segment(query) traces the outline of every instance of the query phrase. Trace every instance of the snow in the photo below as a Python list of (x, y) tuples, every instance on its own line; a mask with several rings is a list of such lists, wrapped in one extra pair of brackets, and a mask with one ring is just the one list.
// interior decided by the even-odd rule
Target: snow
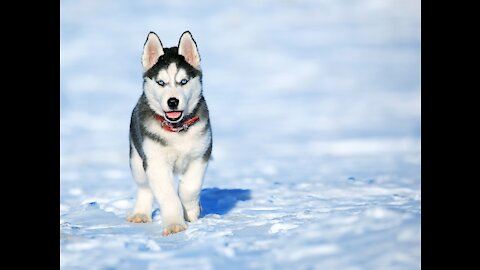
[[(420, 1), (406, 0), (243, 1), (233, 5), (223, 1), (80, 1), (61, 0), (60, 63), (61, 127), (60, 266), (64, 269), (419, 269), (421, 256), (420, 99)], [(180, 36), (186, 29), (191, 31), (200, 51), (204, 76), (204, 94), (210, 108), (214, 142), (213, 157), (206, 175), (201, 201), (204, 210), (200, 219), (183, 232), (167, 237), (162, 236), (160, 213), (156, 205), (152, 224), (132, 224), (125, 221), (134, 204), (135, 188), (128, 164), (128, 130), (130, 114), (141, 92), (141, 53), (148, 31), (156, 31), (165, 46), (176, 46)]]

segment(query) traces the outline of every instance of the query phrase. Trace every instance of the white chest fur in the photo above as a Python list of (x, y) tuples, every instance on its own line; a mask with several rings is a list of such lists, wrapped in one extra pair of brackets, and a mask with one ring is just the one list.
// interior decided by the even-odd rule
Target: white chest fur
[(209, 131), (205, 132), (205, 125), (208, 124), (204, 121), (201, 121), (190, 127), (187, 132), (172, 132), (162, 129), (158, 122), (151, 121), (147, 123), (146, 128), (151, 132), (157, 135), (165, 140), (166, 144), (165, 146), (156, 141), (146, 138), (143, 145), (145, 153), (147, 154), (148, 164), (152, 166), (161, 165), (167, 165), (174, 173), (183, 174), (188, 167), (191, 161), (203, 158), (203, 156), (209, 146), (211, 135)]

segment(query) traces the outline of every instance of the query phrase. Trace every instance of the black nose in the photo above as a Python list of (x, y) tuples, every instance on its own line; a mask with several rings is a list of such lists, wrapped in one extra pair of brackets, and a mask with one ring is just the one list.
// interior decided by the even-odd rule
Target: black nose
[(176, 98), (169, 98), (167, 102), (168, 105), (171, 110), (176, 109), (179, 103), (179, 100)]

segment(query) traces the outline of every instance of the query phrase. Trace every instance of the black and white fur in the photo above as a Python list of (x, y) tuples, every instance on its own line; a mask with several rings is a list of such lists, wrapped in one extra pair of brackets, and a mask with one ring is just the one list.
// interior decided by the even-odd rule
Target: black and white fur
[[(161, 211), (164, 235), (186, 230), (186, 221), (192, 222), (197, 220), (201, 211), (199, 198), (204, 176), (212, 150), (212, 138), (208, 108), (202, 93), (202, 72), (200, 66), (200, 57), (195, 41), (187, 30), (181, 36), (177, 47), (163, 48), (160, 40), (154, 32), (150, 32), (145, 43), (142, 58), (144, 73), (143, 91), (132, 113), (130, 127), (130, 164), (133, 176), (138, 186), (136, 201), (132, 215), (128, 217), (128, 221), (137, 223), (144, 222), (151, 222), (152, 206), (154, 197), (159, 205)], [(185, 131), (177, 132), (171, 132), (163, 129), (157, 115), (164, 117), (171, 126), (180, 126), (191, 117), (198, 115), (200, 119)], [(173, 110), (181, 112), (179, 119), (169, 119), (166, 114), (173, 111), (168, 101), (173, 98), (178, 102)], [(174, 186), (175, 176), (179, 176), (178, 193)]]

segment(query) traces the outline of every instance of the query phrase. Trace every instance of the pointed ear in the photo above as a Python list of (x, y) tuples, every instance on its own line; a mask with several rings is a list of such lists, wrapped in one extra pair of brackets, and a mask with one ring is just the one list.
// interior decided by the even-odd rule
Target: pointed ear
[(184, 56), (185, 60), (191, 65), (197, 69), (200, 69), (200, 56), (195, 42), (190, 32), (186, 31), (187, 32), (184, 32), (180, 38), (178, 48), (178, 54)]
[(142, 64), (145, 72), (149, 69), (157, 62), (159, 57), (164, 54), (164, 52), (163, 47), (159, 38), (154, 32), (150, 32), (144, 45), (144, 48), (142, 58)]

